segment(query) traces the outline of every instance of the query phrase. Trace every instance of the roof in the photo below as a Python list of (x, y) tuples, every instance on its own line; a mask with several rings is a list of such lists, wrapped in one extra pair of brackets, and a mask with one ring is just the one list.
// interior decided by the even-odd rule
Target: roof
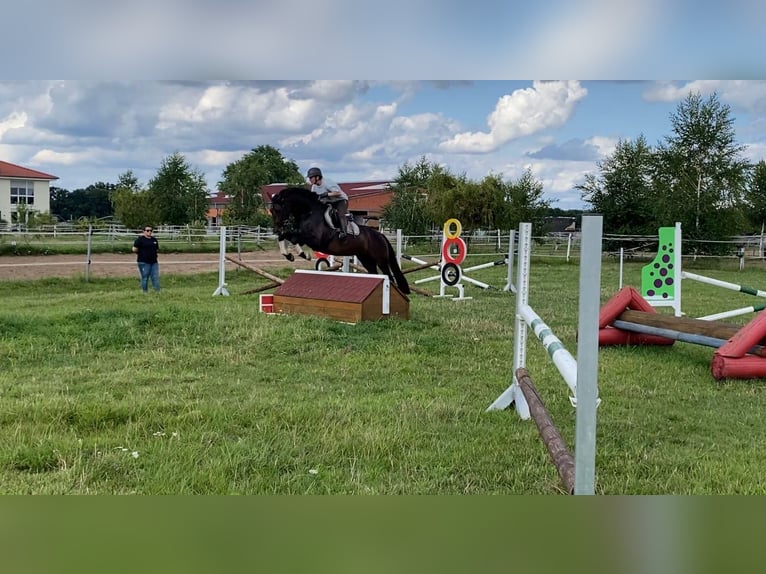
[(0, 178), (36, 179), (49, 181), (59, 179), (57, 176), (31, 169), (4, 161), (0, 161)]
[(354, 303), (362, 303), (370, 296), (384, 279), (373, 277), (355, 276), (351, 274), (341, 274), (329, 272), (323, 273), (294, 273), (273, 293), (280, 296)]

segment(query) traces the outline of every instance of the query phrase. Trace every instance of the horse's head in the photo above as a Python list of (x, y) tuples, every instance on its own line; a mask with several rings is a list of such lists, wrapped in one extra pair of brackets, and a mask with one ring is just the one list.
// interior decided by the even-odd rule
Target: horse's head
[(272, 198), (272, 212), (276, 212), (278, 218), (283, 221), (292, 215), (298, 219), (309, 213), (314, 209), (322, 205), (317, 195), (311, 191), (300, 187), (288, 187), (275, 194)]
[(277, 193), (271, 196), (271, 204), (270, 213), (275, 230), (276, 229), (283, 227), (285, 221), (288, 215), (285, 208), (284, 201), (278, 192)]

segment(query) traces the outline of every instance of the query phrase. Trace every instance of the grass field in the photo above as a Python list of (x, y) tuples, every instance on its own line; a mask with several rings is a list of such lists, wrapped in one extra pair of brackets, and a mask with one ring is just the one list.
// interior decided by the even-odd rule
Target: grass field
[[(227, 277), (231, 297), (212, 297), (218, 275), (163, 276), (163, 293), (142, 297), (136, 280), (51, 280), (0, 284), (0, 492), (7, 494), (552, 494), (561, 492), (559, 479), (532, 421), (521, 421), (513, 411), (486, 413), (485, 408), (511, 383), (514, 295), (465, 287), (472, 300), (457, 302), (412, 295), (410, 320), (347, 325), (319, 318), (259, 314), (257, 295), (238, 294), (266, 281), (244, 271)], [(713, 349), (678, 343), (669, 348), (605, 348), (599, 352), (600, 404), (597, 433), (596, 492), (602, 494), (766, 494), (766, 430), (761, 413), (766, 409), (766, 380), (715, 382), (708, 371)], [(576, 263), (533, 257), (530, 304), (575, 355), (579, 269)], [(569, 404), (567, 387), (534, 336), (527, 352), (527, 366), (566, 443), (573, 448), (575, 412)], [(754, 297), (684, 281), (684, 310), (693, 317), (757, 303)], [(692, 265), (694, 272), (765, 289), (766, 272), (756, 263), (741, 271)], [(605, 258), (602, 276), (602, 302), (618, 291), (618, 265)], [(502, 287), (507, 269), (496, 267), (476, 272), (476, 277)], [(627, 263), (623, 282), (638, 285), (641, 263)], [(291, 268), (273, 270), (284, 278)]]

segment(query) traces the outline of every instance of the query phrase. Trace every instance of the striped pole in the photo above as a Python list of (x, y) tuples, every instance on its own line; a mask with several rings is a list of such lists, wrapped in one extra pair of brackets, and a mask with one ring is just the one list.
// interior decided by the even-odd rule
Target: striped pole
[(766, 297), (766, 292), (755, 288), (736, 284), (714, 279), (688, 272), (682, 272), (682, 279), (691, 279), (703, 283), (736, 291), (760, 297)]
[(569, 387), (573, 395), (571, 399), (573, 405), (576, 405), (577, 373), (577, 362), (572, 356), (564, 347), (562, 343), (553, 333), (549, 327), (532, 309), (529, 305), (523, 305), (518, 309), (521, 316), (543, 345), (546, 351)]
[(700, 320), (713, 321), (746, 314), (762, 311), (762, 310), (766, 309), (766, 304), (760, 304), (729, 311), (722, 312), (701, 317), (699, 317)]

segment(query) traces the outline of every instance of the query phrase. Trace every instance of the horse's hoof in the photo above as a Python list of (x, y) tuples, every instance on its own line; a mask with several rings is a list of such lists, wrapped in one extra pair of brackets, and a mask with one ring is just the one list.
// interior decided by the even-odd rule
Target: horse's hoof
[(310, 260), (310, 256), (304, 252), (301, 252), (298, 256), (306, 260)]
[(288, 261), (293, 262), (294, 260), (294, 256), (291, 254), (286, 254), (288, 255), (284, 255), (284, 256)]

